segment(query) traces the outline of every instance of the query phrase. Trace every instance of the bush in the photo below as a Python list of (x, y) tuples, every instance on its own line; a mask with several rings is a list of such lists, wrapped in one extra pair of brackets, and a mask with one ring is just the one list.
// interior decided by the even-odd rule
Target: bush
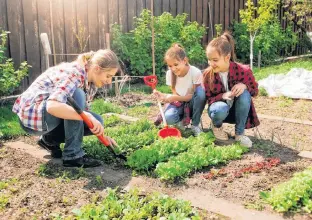
[[(273, 21), (265, 25), (260, 29), (259, 33), (256, 38), (254, 44), (254, 52), (255, 62), (258, 58), (259, 49), (261, 52), (261, 61), (263, 65), (271, 64), (275, 59), (279, 58), (282, 54), (289, 55), (292, 53), (298, 40), (297, 34), (292, 31), (291, 27), (287, 27), (284, 31), (281, 27), (278, 20), (274, 19)], [(249, 63), (249, 58), (250, 42), (249, 35), (247, 31), (247, 27), (245, 24), (234, 22), (232, 28), (233, 36), (236, 42), (235, 50), (238, 60), (243, 63)]]
[(7, 36), (8, 32), (2, 30), (0, 34), (0, 40), (1, 38), (0, 45), (0, 97), (6, 95), (8, 95), (12, 93), (16, 87), (18, 87), (22, 79), (27, 75), (28, 71), (29, 65), (27, 65), (27, 62), (22, 62), (20, 66), (17, 70), (15, 70), (13, 61), (5, 56), (5, 52), (6, 48), (5, 45), (7, 41)]
[[(201, 26), (196, 22), (186, 22), (187, 14), (178, 15), (174, 17), (169, 13), (165, 12), (160, 16), (154, 18), (155, 40), (155, 50), (156, 74), (159, 75), (165, 70), (165, 65), (163, 58), (166, 51), (173, 43), (177, 42), (184, 46), (191, 64), (196, 65), (203, 64), (206, 60), (204, 51), (201, 44), (201, 39), (205, 32), (205, 27)], [(152, 73), (152, 48), (151, 50), (152, 35), (150, 26), (151, 22), (151, 12), (148, 10), (144, 10), (139, 17), (135, 19), (135, 29), (127, 33), (122, 33), (120, 30), (120, 26), (116, 24), (112, 26), (113, 42), (113, 49), (127, 66), (132, 75), (147, 75)]]

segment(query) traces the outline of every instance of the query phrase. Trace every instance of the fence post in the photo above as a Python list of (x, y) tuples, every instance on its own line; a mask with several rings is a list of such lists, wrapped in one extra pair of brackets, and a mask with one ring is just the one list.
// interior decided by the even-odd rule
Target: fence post
[(49, 67), (49, 55), (53, 54), (51, 53), (51, 49), (48, 38), (47, 33), (41, 33), (40, 36), (41, 43), (43, 48), (44, 54), (45, 65), (45, 69), (48, 69)]
[(258, 67), (260, 70), (261, 64), (261, 50), (259, 50), (258, 57)]

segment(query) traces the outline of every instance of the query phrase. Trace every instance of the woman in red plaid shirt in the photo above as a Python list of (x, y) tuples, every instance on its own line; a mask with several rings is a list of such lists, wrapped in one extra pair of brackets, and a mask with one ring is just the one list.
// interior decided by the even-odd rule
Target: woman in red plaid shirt
[[(63, 165), (69, 167), (91, 167), (100, 166), (100, 162), (85, 155), (81, 146), (84, 135), (102, 135), (104, 131), (103, 124), (103, 120), (101, 116), (87, 110), (89, 102), (92, 100), (98, 88), (106, 84), (110, 84), (119, 67), (116, 55), (111, 50), (99, 50), (96, 52), (92, 52), (81, 54), (76, 61), (69, 63), (62, 63), (54, 67), (49, 68), (36, 79), (30, 86), (16, 101), (13, 107), (13, 111), (19, 116), (21, 127), (28, 133), (34, 135), (42, 135), (37, 144), (51, 152), (51, 156), (55, 158), (63, 158)], [(90, 119), (94, 126), (91, 131), (83, 122), (81, 118), (71, 106), (66, 103), (69, 96), (73, 97), (78, 105)], [(63, 153), (60, 148), (60, 144), (65, 142)], [(108, 138), (112, 145), (117, 145), (113, 139)]]
[(235, 57), (234, 48), (234, 41), (232, 37), (229, 33), (224, 33), (223, 35), (211, 41), (206, 48), (206, 54), (208, 59), (209, 67), (205, 70), (203, 83), (205, 88), (209, 107), (208, 110), (208, 114), (212, 121), (212, 129), (216, 138), (220, 140), (228, 140), (229, 138), (227, 133), (222, 130), (222, 126), (223, 122), (226, 122), (235, 124), (235, 140), (248, 147), (252, 147), (252, 142), (248, 137), (244, 135), (244, 130), (250, 128), (260, 125), (251, 97), (258, 95), (258, 85), (251, 70), (248, 66), (234, 62)]

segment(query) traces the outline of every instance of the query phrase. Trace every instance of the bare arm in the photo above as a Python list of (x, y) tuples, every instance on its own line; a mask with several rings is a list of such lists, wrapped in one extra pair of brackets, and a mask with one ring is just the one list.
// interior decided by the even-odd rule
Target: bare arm
[[(51, 100), (47, 101), (47, 112), (52, 115), (59, 118), (71, 120), (82, 120), (78, 113), (70, 106), (65, 103), (63, 103), (56, 101)], [(88, 115), (89, 113), (87, 112), (83, 112), (86, 113)]]

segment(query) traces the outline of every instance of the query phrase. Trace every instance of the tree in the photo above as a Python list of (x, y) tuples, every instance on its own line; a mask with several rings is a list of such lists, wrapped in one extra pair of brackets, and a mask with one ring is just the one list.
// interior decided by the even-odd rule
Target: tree
[(297, 26), (305, 33), (311, 31), (312, 31), (312, 1), (310, 0), (284, 0), (283, 2), (283, 6), (285, 9), (285, 14), (284, 14), (287, 19), (294, 22), (296, 26)]
[(275, 15), (274, 12), (279, 4), (279, 1), (273, 0), (258, 0), (258, 7), (254, 6), (254, 4), (252, 0), (247, 0), (246, 5), (246, 9), (241, 9), (240, 12), (240, 16), (242, 20), (242, 23), (246, 24), (250, 37), (250, 67), (252, 70), (253, 66), (253, 44), (256, 36), (260, 28), (272, 19), (273, 19)]

